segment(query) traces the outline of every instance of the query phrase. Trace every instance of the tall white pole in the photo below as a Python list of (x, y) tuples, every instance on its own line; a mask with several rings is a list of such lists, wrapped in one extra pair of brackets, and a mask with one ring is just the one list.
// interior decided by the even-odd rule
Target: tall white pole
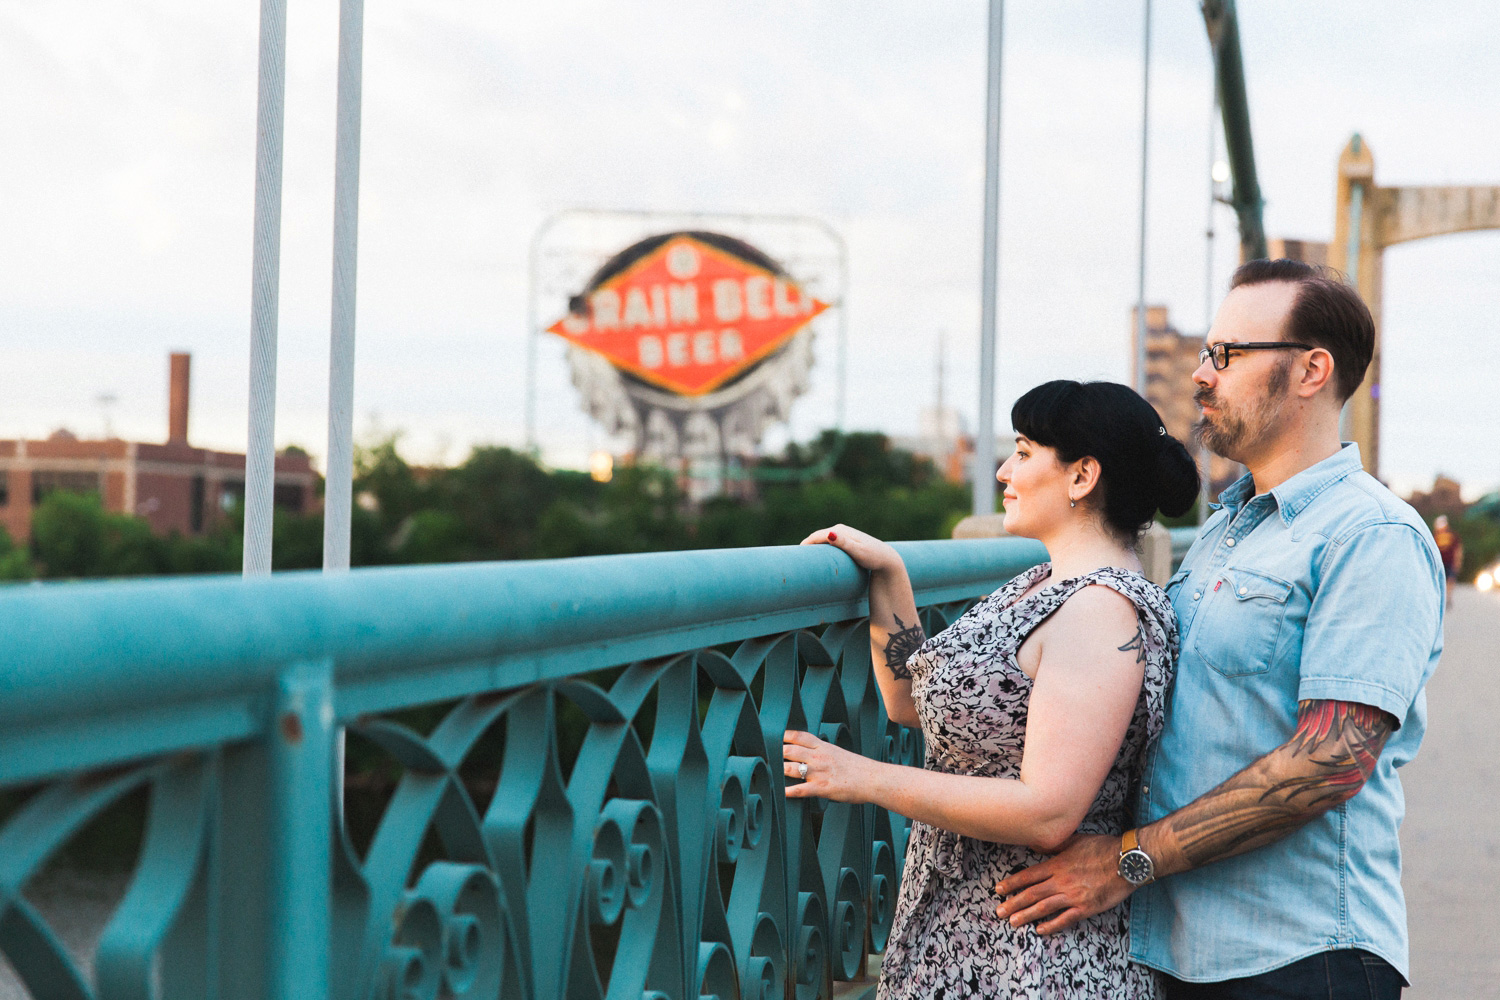
[(980, 391), (973, 471), (973, 514), (992, 514), (995, 509), (995, 401), (1000, 170), (1001, 69), (1004, 0), (989, 0), (989, 22), (987, 72), (986, 132), (981, 322), (980, 327)]
[(1135, 388), (1144, 397), (1147, 390), (1147, 368), (1146, 261), (1150, 80), (1150, 62), (1152, 5), (1151, 0), (1144, 0), (1143, 86), (1141, 156), (1140, 216), (1138, 256), (1138, 289), (1136, 315)]
[(248, 428), (246, 462), (243, 571), (246, 576), (265, 575), (271, 572), (272, 528), (275, 467), (274, 437), (283, 147), (286, 31), (286, 0), (261, 0), (259, 48), (256, 177), (253, 232), (252, 293)]
[(362, 79), (363, 0), (341, 0), (340, 19), (334, 207), (332, 313), (331, 319), (328, 436), (324, 520), (324, 572), (346, 571), (350, 568), (353, 453), (353, 414)]

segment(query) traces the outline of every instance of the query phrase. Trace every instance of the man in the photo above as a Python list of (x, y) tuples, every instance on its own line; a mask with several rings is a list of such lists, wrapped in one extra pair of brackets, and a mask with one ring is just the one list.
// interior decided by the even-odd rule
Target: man
[(1059, 856), (1001, 881), (999, 915), (1050, 933), (1131, 897), (1131, 958), (1163, 972), (1167, 998), (1398, 997), (1409, 968), (1398, 832), (1404, 806), (1397, 769), (1414, 757), (1425, 729), (1424, 686), (1441, 653), (1442, 568), (1430, 535), (1415, 512), (1362, 470), (1357, 446), (1338, 441), (1340, 408), (1360, 384), (1372, 354), (1375, 330), (1368, 310), (1349, 286), (1301, 262), (1259, 260), (1236, 271), (1194, 376), (1202, 439), (1214, 452), (1245, 464), (1250, 472), (1229, 488), (1168, 586), (1179, 620), (1181, 651), (1163, 733), (1148, 752), (1136, 812), (1142, 826), (1122, 837), (1077, 836)]

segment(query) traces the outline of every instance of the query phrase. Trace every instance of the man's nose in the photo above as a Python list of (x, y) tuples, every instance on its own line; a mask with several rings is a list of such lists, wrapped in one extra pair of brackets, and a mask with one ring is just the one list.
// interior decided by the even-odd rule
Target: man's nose
[(1204, 359), (1193, 373), (1191, 377), (1195, 384), (1212, 389), (1217, 385), (1218, 371), (1214, 367), (1211, 359)]

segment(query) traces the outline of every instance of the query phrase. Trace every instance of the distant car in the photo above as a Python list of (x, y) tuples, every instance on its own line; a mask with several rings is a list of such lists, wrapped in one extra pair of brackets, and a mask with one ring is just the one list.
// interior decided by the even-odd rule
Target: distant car
[(1500, 560), (1479, 572), (1475, 582), (1478, 590), (1486, 592), (1500, 587)]

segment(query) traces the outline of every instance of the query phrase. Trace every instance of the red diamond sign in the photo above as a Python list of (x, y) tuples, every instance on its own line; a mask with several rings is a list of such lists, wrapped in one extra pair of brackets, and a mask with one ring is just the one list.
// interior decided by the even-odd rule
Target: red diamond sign
[(676, 235), (596, 287), (586, 296), (584, 312), (569, 314), (548, 330), (659, 387), (688, 396), (705, 395), (775, 351), (829, 305), (808, 296), (791, 280), (688, 235)]

